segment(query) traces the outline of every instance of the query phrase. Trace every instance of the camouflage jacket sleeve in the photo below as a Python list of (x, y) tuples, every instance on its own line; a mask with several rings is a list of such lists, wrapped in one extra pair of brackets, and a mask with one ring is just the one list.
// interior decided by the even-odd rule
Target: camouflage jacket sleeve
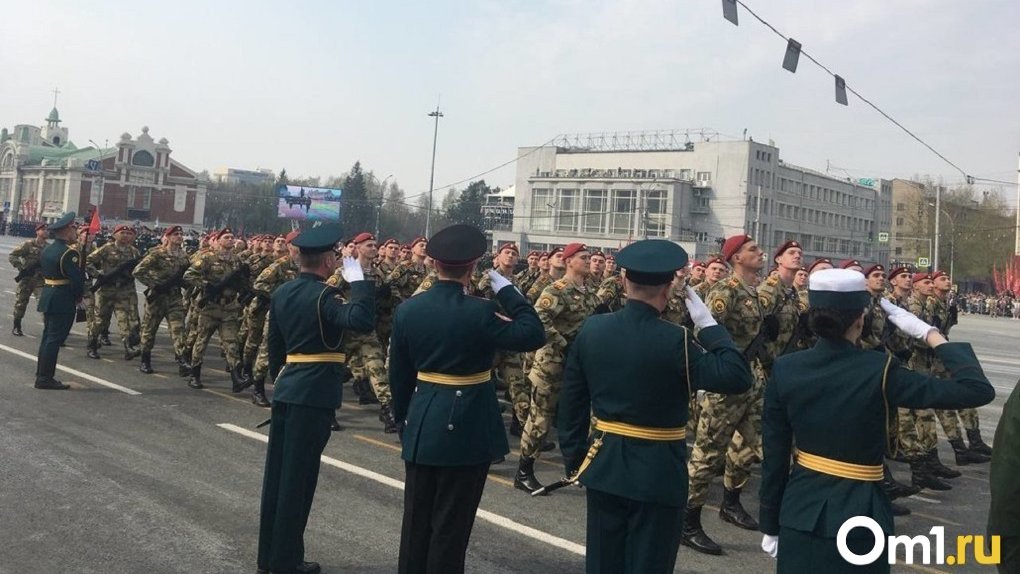
[(165, 255), (166, 253), (165, 248), (159, 247), (150, 250), (134, 269), (132, 275), (139, 281), (148, 287), (152, 287), (168, 280), (176, 273), (177, 269)]
[(536, 303), (539, 297), (547, 286), (549, 285), (548, 276), (540, 276), (527, 291), (526, 297), (532, 304)]
[(555, 323), (556, 318), (564, 308), (564, 303), (562, 297), (562, 287), (558, 281), (546, 287), (542, 292), (535, 304), (535, 308), (545, 330), (547, 345), (563, 348), (567, 345), (566, 338), (557, 329)]
[(89, 254), (86, 260), (86, 269), (91, 276), (95, 277), (101, 274), (103, 269), (107, 266), (107, 260), (112, 250), (113, 243), (108, 243)]
[(600, 304), (615, 305), (618, 301), (621, 294), (621, 285), (622, 279), (617, 276), (607, 278), (601, 282), (596, 292), (596, 296)]
[(184, 278), (185, 284), (196, 289), (202, 287), (206, 280), (206, 275), (207, 259), (206, 255), (202, 255), (194, 260), (185, 273)]
[(9, 256), (9, 261), (16, 269), (21, 270), (35, 262), (39, 262), (41, 250), (32, 250), (34, 241), (28, 241), (13, 249)]
[(259, 273), (253, 284), (253, 290), (258, 294), (264, 296), (270, 296), (281, 281), (283, 276), (283, 269), (288, 260), (287, 258), (282, 258), (275, 261)]
[[(724, 326), (738, 348), (743, 351), (753, 340), (761, 326), (760, 310), (754, 308), (757, 304), (757, 300), (749, 295), (741, 299), (738, 295), (738, 290), (742, 288), (738, 280), (732, 279), (718, 282), (710, 291), (706, 303), (713, 316), (719, 324)], [(737, 308), (745, 305), (747, 309)]]

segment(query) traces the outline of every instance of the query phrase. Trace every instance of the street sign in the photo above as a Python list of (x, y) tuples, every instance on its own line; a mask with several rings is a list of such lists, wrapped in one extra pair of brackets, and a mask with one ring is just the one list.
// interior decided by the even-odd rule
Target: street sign
[(97, 159), (92, 159), (85, 162), (85, 171), (90, 172), (96, 172), (100, 171), (101, 164)]
[(878, 237), (878, 241), (881, 243), (888, 243), (889, 241), (889, 233), (887, 232), (879, 232)]
[(925, 257), (919, 257), (918, 260), (918, 267), (921, 268), (928, 268), (929, 266), (929, 258)]

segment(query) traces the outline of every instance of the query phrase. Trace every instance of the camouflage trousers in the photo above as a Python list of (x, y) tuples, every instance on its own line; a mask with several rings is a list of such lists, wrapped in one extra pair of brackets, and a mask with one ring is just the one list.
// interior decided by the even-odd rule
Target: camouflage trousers
[(194, 348), (195, 342), (198, 335), (198, 323), (201, 312), (196, 303), (193, 297), (185, 297), (187, 309), (186, 318), (186, 335), (185, 348), (190, 350)]
[(978, 413), (976, 408), (969, 408), (967, 409), (962, 409), (957, 411), (964, 430), (979, 430), (979, 422)]
[(184, 317), (183, 300), (179, 291), (159, 295), (151, 301), (146, 300), (143, 319), (141, 325), (141, 349), (143, 353), (150, 353), (154, 347), (156, 335), (160, 324), (165, 319), (168, 323), (175, 356), (180, 356), (184, 353), (185, 347)]
[(508, 385), (510, 398), (514, 412), (522, 425), (527, 419), (530, 410), (531, 396), (529, 381), (525, 378), (523, 370), (523, 358), (522, 353), (501, 352), (496, 355), (493, 366), (499, 377)]
[(13, 314), (14, 321), (20, 321), (24, 316), (31, 296), (34, 294), (38, 300), (44, 282), (36, 277), (26, 277), (17, 284)]
[(537, 458), (550, 432), (557, 409), (559, 393), (563, 380), (563, 371), (564, 353), (562, 349), (547, 345), (535, 352), (534, 362), (528, 376), (531, 388), (527, 417), (521, 421), (524, 426), (521, 441), (521, 456)]
[(899, 444), (900, 450), (908, 459), (924, 455), (937, 446), (936, 422), (934, 410), (928, 409), (916, 410), (900, 408), (898, 412), (899, 430)]
[(353, 373), (360, 372), (368, 378), (379, 402), (381, 407), (387, 407), (391, 401), (391, 396), (382, 345), (375, 332), (345, 334), (343, 348), (348, 360), (348, 367)]
[(239, 336), (239, 342), (243, 345), (242, 360), (242, 365), (252, 365), (256, 358), (266, 330), (268, 306), (255, 299), (244, 310), (243, 324), (247, 334)]
[[(750, 477), (750, 467), (756, 457), (761, 457), (761, 422), (765, 381), (764, 371), (756, 367), (754, 371), (754, 381), (750, 390), (740, 394), (726, 395), (707, 392), (701, 402), (696, 437), (688, 466), (690, 486), (688, 504), (696, 506), (704, 506), (711, 481), (719, 472), (720, 467), (724, 467), (724, 484), (727, 489), (742, 488)], [(735, 432), (739, 432), (741, 438), (735, 441)]]
[(99, 289), (95, 295), (95, 316), (91, 325), (90, 338), (94, 338), (108, 331), (112, 317), (116, 312), (119, 333), (123, 342), (127, 344), (132, 335), (138, 333), (140, 322), (138, 312), (138, 299), (133, 282), (129, 285), (122, 287), (107, 286)]
[(210, 302), (200, 309), (196, 308), (198, 318), (196, 335), (191, 357), (193, 365), (200, 365), (203, 361), (203, 356), (213, 333), (218, 332), (228, 365), (233, 369), (239, 362), (237, 339), (238, 323), (241, 309), (239, 304), (234, 301), (229, 303), (225, 304)]
[(253, 379), (257, 381), (261, 380), (265, 380), (268, 374), (268, 332), (269, 322), (267, 313), (266, 319), (263, 323), (262, 334), (253, 368)]

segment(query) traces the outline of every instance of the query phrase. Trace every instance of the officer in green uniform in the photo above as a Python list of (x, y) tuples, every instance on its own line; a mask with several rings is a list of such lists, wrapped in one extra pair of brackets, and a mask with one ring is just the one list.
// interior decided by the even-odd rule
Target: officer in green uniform
[(319, 564), (304, 561), (303, 535), (317, 482), (321, 455), (330, 436), (334, 410), (341, 404), (344, 357), (339, 351), (346, 330), (369, 332), (375, 327), (374, 284), (364, 279), (360, 266), (350, 257), (343, 261), (345, 277), (351, 284), (351, 301), (345, 305), (336, 289), (323, 284), (336, 268), (337, 262), (333, 248), (341, 237), (340, 225), (327, 224), (303, 232), (292, 243), (300, 248), (300, 276), (280, 286), (272, 296), (267, 334), (270, 376), (276, 380), (273, 401), (262, 496), (257, 564), (260, 573), (318, 573)]
[[(988, 404), (995, 395), (969, 343), (948, 343), (935, 327), (887, 301), (880, 302), (890, 321), (914, 339), (927, 343), (953, 376), (940, 379), (905, 369), (892, 355), (862, 349), (854, 345), (863, 330), (865, 310), (871, 300), (863, 274), (843, 268), (815, 272), (811, 275), (809, 325), (819, 339), (813, 349), (781, 356), (774, 364), (765, 395), (763, 419), (764, 457), (760, 490), (760, 528), (764, 535), (761, 548), (778, 559), (778, 573), (890, 572), (884, 553), (871, 564), (856, 567), (843, 559), (837, 548), (836, 534), (847, 519), (863, 515), (876, 521), (886, 536), (893, 535), (893, 519), (888, 499), (880, 486), (883, 476), (882, 462), (894, 439), (887, 432), (888, 425), (896, 416), (896, 408), (964, 408)], [(873, 533), (857, 527), (850, 532), (845, 543), (853, 554), (866, 555), (875, 544)], [(790, 468), (791, 455), (796, 463)]]
[[(558, 419), (558, 427), (567, 474), (587, 486), (587, 572), (650, 574), (673, 572), (680, 541), (688, 481), (684, 438), (690, 397), (700, 388), (720, 393), (741, 393), (750, 389), (754, 376), (724, 327), (718, 325), (709, 310), (688, 285), (684, 302), (696, 327), (700, 329), (697, 342), (689, 330), (660, 318), (669, 298), (675, 271), (686, 267), (687, 255), (680, 246), (665, 240), (644, 240), (629, 245), (617, 254), (617, 263), (623, 268), (628, 301), (621, 311), (590, 317), (582, 327), (567, 358)], [(593, 432), (588, 436), (592, 414), (595, 420)]]
[(526, 352), (539, 348), (545, 341), (544, 329), (535, 309), (504, 276), (489, 270), (496, 301), (465, 295), (476, 261), (486, 252), (487, 242), (483, 233), (471, 225), (454, 225), (437, 232), (428, 243), (427, 252), (435, 261), (438, 280), (430, 289), (403, 302), (396, 310), (390, 348), (390, 379), (394, 415), (400, 423), (406, 472), (404, 510), (398, 568), (399, 573), (456, 574), (464, 572), (465, 554), (490, 463), (508, 454), (509, 448), (491, 369), (497, 351)]
[(62, 390), (70, 387), (54, 379), (59, 350), (66, 339), (75, 320), (76, 306), (84, 291), (84, 281), (80, 266), (80, 254), (69, 246), (76, 238), (75, 213), (69, 212), (47, 227), (54, 241), (43, 250), (40, 257), (44, 285), (37, 308), (44, 315), (44, 328), (39, 347), (35, 388)]
[(1001, 561), (998, 568), (1000, 574), (1020, 574), (1020, 451), (1017, 447), (1020, 442), (1020, 385), (1016, 385), (1003, 408), (993, 441), (996, 447), (992, 454), (989, 482), (991, 494), (991, 503), (988, 522), (988, 536), (1000, 536)]

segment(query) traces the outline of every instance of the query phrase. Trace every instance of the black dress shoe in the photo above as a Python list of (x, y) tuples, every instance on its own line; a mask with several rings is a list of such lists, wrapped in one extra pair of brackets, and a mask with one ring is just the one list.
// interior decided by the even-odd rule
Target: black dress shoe
[(43, 378), (38, 378), (34, 384), (34, 388), (44, 390), (65, 390), (70, 388), (69, 385), (65, 384), (50, 377)]

